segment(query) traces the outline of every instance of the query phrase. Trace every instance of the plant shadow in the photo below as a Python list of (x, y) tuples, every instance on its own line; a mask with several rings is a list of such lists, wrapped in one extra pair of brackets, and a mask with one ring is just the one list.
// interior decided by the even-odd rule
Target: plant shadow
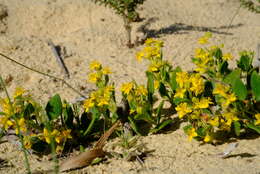
[(11, 165), (10, 162), (4, 159), (0, 158), (0, 169), (6, 168), (9, 167), (13, 167), (12, 163)]
[(229, 158), (241, 157), (242, 158), (251, 158), (256, 156), (258, 155), (247, 153), (240, 153), (238, 154), (230, 155), (226, 157), (226, 159)]
[(161, 114), (162, 114), (162, 118), (164, 118), (166, 120), (170, 119), (171, 121), (172, 119), (172, 122), (166, 126), (161, 130), (158, 131), (157, 134), (165, 134), (176, 131), (176, 130), (180, 129), (181, 124), (184, 122), (185, 122), (185, 120), (181, 120), (177, 115), (176, 117), (176, 113), (177, 113), (173, 106), (169, 107), (171, 108), (166, 108), (162, 109)]
[[(137, 29), (137, 32), (141, 32), (143, 33), (145, 37), (141, 39), (144, 41), (148, 38), (159, 38), (163, 35), (180, 34), (186, 34), (190, 31), (209, 32), (217, 34), (228, 35), (233, 35), (233, 33), (232, 32), (228, 32), (228, 28), (229, 29), (236, 28), (243, 26), (243, 24), (239, 23), (238, 24), (216, 27), (215, 27), (195, 26), (182, 23), (176, 23), (162, 28), (158, 30), (154, 29), (149, 29), (150, 25), (158, 20), (158, 18), (149, 18), (146, 22)], [(224, 30), (222, 29), (226, 29), (227, 31), (221, 31), (219, 30)]]

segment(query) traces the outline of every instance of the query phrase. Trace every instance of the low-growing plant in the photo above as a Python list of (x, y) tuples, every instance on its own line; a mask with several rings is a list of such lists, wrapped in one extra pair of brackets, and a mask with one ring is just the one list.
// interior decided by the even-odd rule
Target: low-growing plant
[[(235, 68), (230, 68), (229, 63), (233, 58), (232, 54), (222, 52), (223, 45), (209, 45), (208, 40), (212, 37), (210, 32), (206, 34), (198, 40), (202, 47), (196, 49), (192, 61), (196, 67), (190, 71), (185, 71), (178, 67), (174, 67), (167, 61), (163, 60), (163, 42), (152, 39), (146, 40), (145, 46), (136, 56), (137, 60), (145, 59), (150, 62), (146, 71), (147, 85), (142, 85), (132, 81), (121, 85), (122, 98), (126, 105), (123, 109), (116, 101), (114, 84), (109, 81), (110, 69), (95, 61), (90, 63), (90, 72), (88, 76), (88, 81), (96, 85), (96, 89), (89, 94), (82, 104), (72, 104), (66, 101), (62, 101), (59, 95), (53, 95), (44, 107), (34, 100), (27, 91), (18, 87), (11, 98), (7, 92), (7, 98), (0, 98), (0, 126), (2, 133), (6, 134), (12, 128), (20, 138), (24, 149), (31, 149), (40, 153), (48, 153), (51, 149), (56, 160), (56, 173), (58, 169), (56, 155), (67, 151), (68, 147), (76, 147), (83, 146), (102, 135), (109, 127), (119, 120), (123, 123), (128, 123), (137, 135), (146, 135), (150, 133), (157, 133), (173, 123), (173, 119), (168, 117), (163, 110), (166, 102), (171, 104), (171, 109), (177, 113), (179, 119), (188, 122), (184, 129), (190, 140), (194, 138), (209, 143), (240, 135), (249, 132), (254, 131), (260, 134), (260, 76), (257, 67), (253, 67), (253, 53), (246, 51), (241, 52)], [(131, 156), (132, 150), (136, 148), (136, 139), (133, 135), (121, 132), (121, 146), (126, 150), (122, 156), (126, 158)]]
[[(171, 102), (175, 108), (180, 119), (187, 120), (190, 124), (184, 127), (185, 132), (187, 133), (190, 139), (194, 138), (208, 142), (212, 141), (226, 135), (232, 136), (233, 132), (237, 137), (242, 132), (253, 130), (260, 133), (260, 128), (259, 109), (258, 105), (259, 101), (260, 79), (257, 69), (252, 66), (253, 56), (252, 52), (244, 51), (240, 53), (240, 58), (237, 62), (237, 67), (233, 69), (229, 68), (228, 63), (233, 57), (230, 53), (222, 53), (223, 45), (217, 46), (212, 46), (196, 49), (195, 54), (192, 60), (197, 67), (189, 72), (184, 71), (179, 67), (173, 68), (166, 63), (162, 63), (162, 54), (154, 53), (154, 50), (149, 47), (151, 42), (155, 43), (159, 41), (149, 40), (145, 42), (148, 47), (137, 54), (137, 59), (146, 58), (152, 62), (148, 70), (148, 83), (150, 78), (150, 84), (159, 84), (158, 87), (159, 94)], [(211, 37), (211, 33), (207, 33), (199, 39), (199, 43), (203, 45), (208, 43), (208, 39)], [(154, 59), (161, 63), (155, 64)]]
[(250, 1), (252, 0), (240, 0), (241, 5), (251, 11), (256, 13), (260, 13), (260, 0)]
[(124, 23), (124, 27), (126, 31), (128, 41), (127, 44), (128, 47), (133, 47), (133, 45), (131, 39), (131, 32), (132, 30), (131, 23), (140, 20), (139, 14), (137, 11), (138, 6), (144, 3), (145, 0), (93, 0), (95, 3), (102, 4), (109, 7), (114, 10), (114, 12), (122, 17)]

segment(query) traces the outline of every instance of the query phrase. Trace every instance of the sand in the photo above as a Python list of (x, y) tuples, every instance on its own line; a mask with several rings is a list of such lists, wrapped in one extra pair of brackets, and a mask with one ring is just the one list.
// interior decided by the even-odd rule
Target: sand
[[(65, 80), (71, 85), (85, 95), (95, 87), (87, 82), (88, 65), (92, 60), (97, 60), (112, 69), (111, 81), (114, 81), (118, 90), (121, 83), (135, 80), (139, 83), (145, 83), (145, 76), (146, 62), (138, 63), (135, 59), (135, 53), (143, 47), (141, 46), (130, 49), (126, 47), (126, 38), (122, 19), (107, 8), (96, 5), (88, 0), (0, 0), (0, 52), (5, 54), (24, 64), (64, 79), (64, 75), (56, 61), (50, 47), (47, 43), (50, 39), (63, 50), (62, 55), (70, 73), (70, 78)], [(168, 0), (149, 0), (139, 10), (143, 21), (133, 25), (133, 39), (144, 37), (155, 37), (165, 42), (164, 58), (175, 66), (179, 66), (189, 71), (193, 66), (190, 60), (195, 48), (198, 47), (197, 40), (206, 31), (212, 32), (214, 37), (212, 43), (225, 45), (224, 51), (232, 52), (236, 58), (240, 50), (250, 50), (255, 51), (258, 43), (260, 43), (260, 16), (239, 7), (239, 0), (184, 0), (180, 1)], [(165, 134), (150, 135), (140, 140), (146, 144), (148, 149), (153, 150), (144, 160), (144, 167), (137, 162), (127, 162), (121, 159), (110, 159), (103, 163), (85, 168), (71, 173), (116, 173), (120, 174), (131, 173), (167, 173), (171, 174), (176, 173), (217, 173), (238, 174), (243, 173), (260, 174), (260, 137), (237, 140), (239, 144), (230, 157), (225, 160), (214, 155), (226, 149), (228, 143), (216, 146), (208, 144), (203, 145), (195, 140), (189, 142), (183, 130), (179, 129)], [(7, 87), (11, 94), (17, 86), (21, 86), (29, 90), (33, 97), (44, 103), (54, 94), (59, 93), (64, 100), (72, 101), (80, 96), (62, 83), (33, 72), (0, 57), (0, 73), (5, 78), (12, 77), (13, 79)], [(0, 168), (0, 173), (25, 173), (22, 154), (15, 146), (8, 143), (0, 144), (0, 157), (13, 165)], [(44, 158), (38, 158), (32, 154), (30, 159), (33, 170), (51, 169), (51, 163)], [(231, 18), (237, 13), (229, 29)], [(108, 150), (112, 142), (105, 146)], [(0, 92), (0, 96), (4, 96), (4, 92)]]

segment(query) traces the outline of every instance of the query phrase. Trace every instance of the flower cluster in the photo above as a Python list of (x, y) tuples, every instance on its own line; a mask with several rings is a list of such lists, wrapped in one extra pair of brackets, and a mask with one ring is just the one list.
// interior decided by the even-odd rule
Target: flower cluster
[(145, 109), (145, 105), (147, 104), (147, 96), (148, 92), (145, 86), (143, 85), (139, 85), (135, 82), (131, 82), (123, 84), (122, 83), (121, 89), (123, 96), (125, 96), (127, 99), (130, 105), (130, 114), (134, 113), (141, 114), (143, 113)]
[(91, 62), (89, 67), (92, 72), (90, 73), (89, 73), (88, 77), (88, 81), (92, 83), (95, 83), (98, 87), (99, 85), (103, 86), (106, 84), (102, 84), (106, 82), (106, 78), (108, 74), (111, 74), (110, 68), (106, 67), (102, 67), (102, 66), (98, 61), (95, 61)]
[(62, 131), (58, 131), (56, 128), (52, 133), (48, 133), (48, 130), (45, 128), (41, 128), (41, 120), (39, 113), (37, 109), (37, 104), (30, 96), (27, 91), (22, 88), (16, 88), (15, 92), (11, 98), (0, 99), (0, 103), (2, 111), (0, 113), (0, 128), (5, 131), (8, 131), (9, 129), (13, 129), (17, 135), (21, 134), (23, 141), (24, 147), (27, 149), (31, 149), (34, 143), (38, 140), (42, 140), (49, 144), (53, 137), (58, 145), (56, 148), (57, 152), (62, 150), (68, 138), (72, 138), (70, 134), (71, 130), (69, 129), (65, 129)]
[(162, 60), (162, 54), (163, 42), (161, 41), (150, 38), (145, 41), (145, 47), (141, 51), (136, 54), (136, 59), (139, 61), (141, 61), (143, 58), (149, 60), (150, 62), (150, 64), (148, 68), (148, 71), (153, 72), (158, 72), (162, 66), (163, 68), (163, 66), (168, 63)]
[(46, 128), (44, 128), (43, 131), (43, 133), (38, 135), (39, 139), (43, 140), (47, 143), (50, 144), (53, 139), (55, 141), (57, 145), (56, 147), (56, 151), (57, 153), (61, 153), (63, 151), (64, 145), (67, 140), (68, 139), (72, 139), (71, 132), (71, 130), (69, 129), (60, 131), (60, 130), (55, 129), (52, 131), (50, 131)]
[(83, 107), (84, 107), (86, 112), (88, 112), (91, 108), (96, 107), (102, 108), (103, 107), (108, 107), (111, 102), (113, 102), (114, 98), (113, 99), (114, 87), (115, 86), (109, 85), (104, 87), (97, 89), (99, 90), (94, 91), (91, 93), (89, 98), (84, 101), (84, 103)]
[[(228, 68), (228, 61), (234, 59), (230, 53), (222, 54), (223, 45), (215, 45), (196, 49), (195, 54), (192, 60), (196, 66), (194, 70), (190, 72), (182, 71), (180, 67), (174, 68), (162, 59), (162, 42), (152, 39), (146, 41), (146, 46), (141, 52), (137, 53), (137, 59), (140, 60), (143, 58), (148, 59), (151, 63), (147, 71), (148, 83), (148, 92), (153, 93), (153, 89), (158, 89), (159, 93), (164, 99), (168, 99), (171, 104), (175, 106), (179, 118), (188, 120), (190, 124), (184, 128), (190, 140), (194, 138), (207, 142), (211, 142), (216, 139), (221, 132), (231, 133), (233, 130), (238, 137), (242, 129), (252, 129), (260, 133), (260, 120), (259, 111), (255, 105), (255, 97), (259, 102), (260, 98), (256, 88), (258, 88), (260, 76), (255, 73), (252, 64), (252, 59), (253, 55), (249, 52), (244, 51), (240, 55), (240, 59), (237, 63), (237, 68), (233, 70)], [(209, 44), (209, 40), (212, 36), (211, 33), (205, 33), (204, 37), (199, 38), (199, 44), (204, 45)], [(128, 94), (133, 85), (128, 85)], [(155, 64), (160, 65), (156, 68), (152, 68)], [(150, 85), (152, 81), (154, 84)], [(253, 91), (250, 91), (251, 87)]]
[[(89, 81), (95, 83), (98, 88), (98, 89), (92, 92), (91, 93), (89, 98), (84, 101), (84, 105), (83, 106), (86, 112), (87, 112), (92, 108), (98, 108), (104, 111), (104, 110), (108, 108), (114, 111), (115, 109), (115, 101), (114, 94), (115, 92), (114, 85), (110, 85), (108, 84), (109, 80), (108, 76), (111, 72), (109, 68), (110, 67), (103, 67), (98, 61), (94, 61), (90, 63), (90, 68), (92, 71), (89, 75)], [(113, 107), (111, 107), (112, 105), (113, 103)]]

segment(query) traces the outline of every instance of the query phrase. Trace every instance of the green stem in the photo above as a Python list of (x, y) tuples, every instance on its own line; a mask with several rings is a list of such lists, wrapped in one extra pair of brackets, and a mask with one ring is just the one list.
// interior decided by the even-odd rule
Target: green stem
[[(56, 149), (55, 146), (56, 148), (55, 138), (53, 137), (51, 137), (51, 144), (50, 142), (51, 150), (52, 158), (54, 165), (54, 173), (57, 174), (59, 173), (59, 164), (56, 153)], [(48, 120), (45, 125), (48, 131), (49, 132), (53, 131), (51, 129), (51, 127), (49, 121), (50, 120)]]
[(76, 93), (80, 95), (81, 97), (86, 98), (85, 96), (73, 87), (63, 79), (61, 78), (56, 77), (52, 75), (42, 72), (32, 68), (20, 63), (13, 59), (1, 53), (0, 54), (1, 56), (23, 67), (32, 71), (48, 77), (54, 79), (55, 79), (62, 82), (66, 85)]
[[(28, 174), (31, 174), (30, 163), (29, 165), (28, 155), (26, 150), (24, 144), (23, 138), (21, 133), (19, 124), (17, 119), (15, 115), (14, 118), (14, 119), (17, 126), (18, 131), (18, 135), (21, 143), (22, 149), (24, 156), (24, 160), (26, 169)], [(14, 109), (9, 95), (5, 85), (4, 80), (3, 81), (1, 74), (0, 76), (0, 82), (2, 85), (4, 90), (9, 102), (11, 107), (11, 111), (13, 111), (10, 113), (15, 113), (13, 112), (14, 110)]]
[(92, 118), (92, 119), (87, 129), (84, 133), (83, 135), (85, 136), (91, 131), (96, 120), (96, 118)]

